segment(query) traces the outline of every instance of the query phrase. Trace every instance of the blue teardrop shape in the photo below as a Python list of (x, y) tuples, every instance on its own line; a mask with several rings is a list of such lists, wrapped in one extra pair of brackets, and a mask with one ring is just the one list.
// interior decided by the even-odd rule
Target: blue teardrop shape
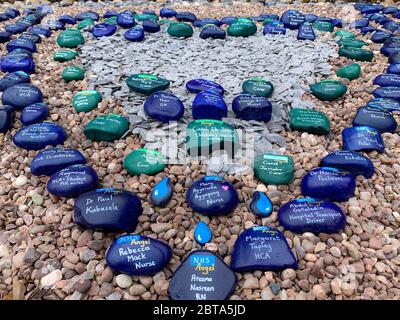
[(172, 196), (173, 192), (173, 188), (171, 184), (169, 176), (165, 178), (163, 178), (160, 182), (156, 184), (151, 193), (150, 197), (150, 201), (153, 205), (158, 206), (163, 206), (167, 204), (170, 200)]
[(253, 213), (258, 216), (264, 217), (268, 217), (272, 212), (273, 207), (271, 202), (269, 198), (262, 192), (257, 191), (253, 193), (253, 197), (251, 202), (250, 204), (250, 208)]
[(207, 225), (207, 224), (202, 221), (198, 222), (195, 229), (195, 239), (199, 244), (203, 245), (207, 243), (211, 240), (212, 236), (211, 230), (210, 229)]

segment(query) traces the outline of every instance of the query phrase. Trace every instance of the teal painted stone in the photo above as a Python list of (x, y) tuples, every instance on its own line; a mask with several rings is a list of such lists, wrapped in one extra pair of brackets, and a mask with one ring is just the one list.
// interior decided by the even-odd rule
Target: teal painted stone
[(78, 80), (82, 80), (84, 79), (85, 71), (83, 68), (76, 66), (69, 66), (65, 67), (61, 75), (62, 79), (66, 81), (67, 82)]
[(84, 29), (89, 28), (94, 25), (94, 21), (90, 19), (85, 19), (81, 21), (76, 27), (80, 30)]
[(54, 53), (53, 58), (55, 61), (64, 62), (72, 60), (78, 55), (78, 52), (74, 50), (70, 49), (61, 49), (63, 50), (58, 50), (58, 51)]
[(278, 155), (265, 153), (257, 156), (254, 160), (253, 168), (255, 173), (256, 177), (266, 185), (270, 184), (275, 185), (282, 185), (289, 184), (293, 180), (294, 176), (294, 165), (293, 158), (289, 156), (283, 155)]
[(352, 38), (343, 38), (336, 42), (340, 46), (352, 47), (357, 48), (362, 48), (362, 47), (367, 45), (367, 43), (361, 40)]
[(272, 83), (259, 77), (253, 77), (243, 82), (242, 87), (243, 92), (255, 96), (260, 96), (268, 98), (272, 95), (274, 88)]
[(81, 112), (88, 112), (92, 110), (97, 107), (98, 103), (102, 100), (101, 96), (99, 92), (95, 90), (84, 90), (79, 92), (78, 92), (74, 97), (72, 101), (73, 106), (78, 113)]
[(170, 36), (175, 37), (184, 38), (191, 37), (193, 34), (193, 30), (192, 26), (187, 23), (183, 22), (178, 22), (176, 23), (170, 23), (167, 29), (167, 32)]
[(310, 86), (312, 92), (314, 96), (323, 101), (331, 101), (337, 99), (342, 96), (347, 92), (347, 86), (345, 85), (340, 81), (334, 80), (324, 80)]
[(345, 78), (351, 80), (358, 79), (361, 73), (361, 68), (359, 64), (355, 63), (343, 67), (339, 69), (336, 71), (336, 75), (341, 78)]
[(296, 108), (292, 108), (290, 111), (290, 125), (292, 130), (297, 130), (303, 132), (307, 132), (317, 134), (321, 134), (325, 135), (330, 133), (330, 123), (328, 117), (324, 113), (314, 110), (310, 109)]
[(142, 174), (153, 175), (163, 171), (165, 167), (165, 158), (161, 154), (154, 150), (144, 149), (146, 148), (141, 148), (131, 152), (128, 156), (125, 157), (123, 165), (130, 175), (138, 175)]
[(87, 138), (93, 141), (113, 141), (121, 138), (124, 133), (128, 130), (129, 126), (129, 122), (124, 116), (116, 114), (105, 114), (97, 117), (89, 122), (84, 128), (84, 133)]
[(75, 48), (85, 43), (84, 39), (81, 33), (78, 29), (74, 28), (70, 28), (63, 31), (61, 33), (57, 38), (57, 44), (61, 47), (71, 48)]
[(257, 32), (257, 27), (255, 23), (249, 19), (239, 18), (236, 22), (228, 26), (227, 33), (229, 36), (240, 37), (247, 37), (253, 35)]
[(313, 23), (313, 28), (320, 31), (325, 32), (333, 32), (334, 30), (334, 26), (331, 22), (327, 21), (325, 21), (317, 20), (317, 21)]
[(341, 47), (339, 50), (339, 56), (343, 56), (354, 60), (361, 61), (370, 61), (374, 58), (374, 53), (372, 51), (360, 48), (348, 47)]
[(132, 91), (144, 94), (149, 95), (157, 91), (163, 91), (167, 89), (170, 85), (170, 81), (160, 77), (154, 75), (148, 74), (134, 74), (127, 79), (126, 82), (131, 91)]

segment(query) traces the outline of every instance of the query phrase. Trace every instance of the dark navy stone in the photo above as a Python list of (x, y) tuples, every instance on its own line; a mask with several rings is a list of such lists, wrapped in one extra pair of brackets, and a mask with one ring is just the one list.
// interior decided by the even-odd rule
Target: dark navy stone
[(399, 101), (400, 101), (400, 87), (382, 87), (375, 89), (372, 93), (374, 97), (379, 98), (386, 98), (393, 99)]
[(173, 194), (173, 188), (169, 177), (166, 177), (156, 184), (151, 192), (150, 197), (150, 202), (154, 205), (160, 207), (162, 207), (166, 205), (170, 200)]
[(158, 22), (151, 20), (148, 19), (143, 21), (142, 25), (145, 32), (154, 33), (159, 32), (160, 30), (160, 24)]
[(298, 40), (309, 40), (314, 41), (316, 37), (311, 23), (307, 22), (305, 22), (299, 26), (297, 37)]
[(321, 160), (320, 167), (331, 167), (350, 172), (354, 176), (362, 175), (366, 178), (371, 178), (374, 173), (374, 166), (371, 160), (359, 153), (353, 151), (345, 150), (339, 150), (331, 153), (326, 156)]
[(397, 7), (391, 6), (389, 7), (384, 8), (382, 12), (384, 13), (382, 14), (393, 14), (397, 13), (399, 9)]
[(5, 31), (11, 34), (16, 34), (21, 33), (25, 31), (29, 28), (29, 26), (18, 24), (10, 24), (12, 25), (8, 25), (5, 27)]
[(77, 21), (81, 21), (86, 19), (90, 19), (94, 21), (98, 21), (100, 17), (96, 12), (92, 11), (88, 10), (90, 11), (87, 11), (80, 13), (75, 16), (75, 18)]
[(133, 234), (131, 235), (124, 235), (115, 239), (107, 250), (106, 255), (106, 262), (110, 268), (120, 273), (124, 273), (136, 276), (149, 275), (155, 274), (162, 270), (168, 263), (172, 256), (172, 251), (168, 244), (158, 240), (144, 236), (144, 235)]
[(93, 26), (92, 31), (92, 35), (97, 38), (100, 37), (106, 36), (110, 36), (114, 34), (116, 32), (117, 28), (115, 25), (111, 25), (106, 23), (101, 23)]
[(129, 191), (113, 188), (104, 188), (82, 194), (76, 200), (74, 206), (74, 221), (78, 224), (87, 228), (104, 230), (114, 232), (134, 232), (138, 223), (138, 218), (142, 213), (143, 209), (139, 197)]
[(214, 18), (203, 18), (205, 19), (196, 20), (193, 24), (193, 26), (201, 28), (208, 24), (217, 25), (215, 26), (221, 27), (223, 23), (219, 20)]
[(367, 26), (362, 28), (361, 27), (360, 31), (362, 35), (367, 35), (369, 33), (376, 32), (374, 31), (378, 31), (380, 30), (374, 27)]
[(30, 105), (23, 109), (21, 113), (21, 121), (24, 126), (40, 122), (46, 119), (49, 114), (49, 109), (47, 105), (43, 103), (37, 103)]
[(350, 22), (349, 28), (352, 29), (360, 29), (369, 25), (369, 21), (365, 19), (358, 19), (360, 20), (356, 20), (351, 23)]
[(173, 94), (161, 91), (157, 91), (151, 95), (147, 98), (144, 104), (144, 110), (147, 116), (162, 122), (178, 121), (182, 118), (184, 111), (184, 106), (181, 100)]
[(272, 105), (270, 101), (265, 97), (257, 96), (253, 96), (249, 94), (241, 94), (234, 98), (232, 104), (232, 108), (237, 117), (246, 120), (253, 120), (267, 122), (271, 120), (272, 114)]
[(30, 28), (29, 27), (29, 32), (33, 34), (42, 35), (48, 38), (49, 37), (51, 36), (51, 30), (38, 26), (34, 26)]
[(192, 184), (187, 193), (186, 198), (189, 205), (194, 211), (209, 216), (227, 215), (234, 211), (239, 202), (238, 193), (231, 183), (218, 176), (205, 176)]
[(58, 19), (61, 23), (65, 24), (69, 24), (73, 25), (76, 24), (76, 19), (70, 15), (61, 15)]
[(375, 43), (383, 43), (384, 41), (392, 36), (392, 33), (383, 31), (376, 31), (378, 32), (374, 32), (371, 37), (371, 41)]
[(385, 46), (394, 47), (399, 47), (400, 45), (400, 37), (398, 36), (394, 36), (389, 38), (384, 42)]
[(87, 165), (83, 164), (75, 164), (67, 167), (57, 172), (51, 176), (47, 183), (47, 189), (50, 194), (55, 195), (59, 197), (76, 197), (86, 192), (96, 189), (98, 185), (98, 177), (96, 171), (92, 168)]
[(273, 210), (273, 206), (271, 201), (265, 193), (259, 191), (255, 191), (253, 194), (252, 200), (249, 206), (250, 210), (256, 215), (260, 217), (267, 217), (271, 214)]
[(380, 74), (382, 75), (378, 75), (373, 81), (373, 84), (378, 85), (382, 87), (400, 87), (400, 76), (396, 74)]
[(301, 190), (303, 195), (318, 199), (341, 202), (346, 201), (354, 195), (356, 184), (354, 176), (348, 172), (340, 170), (336, 168), (328, 167), (318, 167), (308, 172), (303, 178), (301, 184)]
[(8, 43), (6, 47), (8, 52), (11, 52), (16, 49), (20, 48), (28, 50), (32, 52), (36, 52), (36, 45), (33, 41), (26, 39), (16, 38), (18, 39), (13, 40)]
[(201, 245), (203, 245), (207, 243), (211, 240), (212, 236), (211, 230), (210, 229), (205, 222), (201, 221), (196, 224), (196, 226), (194, 236), (197, 243), (198, 243)]
[(142, 26), (135, 26), (124, 33), (124, 37), (128, 40), (134, 42), (139, 42), (143, 40), (145, 35), (144, 32), (144, 30)]
[(384, 28), (389, 31), (393, 32), (397, 30), (398, 28), (399, 30), (400, 24), (394, 21), (390, 21), (386, 23), (383, 25), (383, 29)]
[(7, 72), (12, 73), (17, 71), (21, 71), (26, 73), (31, 74), (35, 72), (35, 64), (31, 58), (15, 57), (11, 56), (7, 56), (1, 59), (1, 71), (5, 73)]
[(24, 149), (29, 150), (39, 150), (44, 148), (49, 145), (56, 146), (63, 143), (67, 138), (67, 134), (64, 128), (55, 123), (47, 122), (42, 122), (27, 126), (22, 128), (17, 131), (13, 138), (13, 143), (17, 146)]
[(12, 126), (14, 117), (15, 109), (11, 106), (3, 105), (5, 106), (0, 106), (0, 133), (5, 133), (9, 131), (9, 130)]
[(10, 18), (15, 18), (20, 15), (20, 11), (18, 9), (12, 8), (8, 8), (4, 13)]
[(8, 42), (11, 38), (11, 33), (10, 33), (6, 31), (0, 31), (0, 43), (4, 43)]
[(373, 5), (368, 5), (364, 6), (361, 10), (361, 13), (364, 14), (378, 13), (380, 11), (380, 7)]
[(108, 18), (113, 17), (118, 15), (118, 12), (114, 10), (110, 10), (106, 12), (103, 16), (103, 18), (107, 19)]
[(229, 16), (227, 17), (225, 17), (221, 19), (221, 22), (226, 25), (230, 25), (236, 22), (237, 22), (238, 18), (237, 17)]
[(398, 53), (388, 56), (389, 63), (400, 63), (400, 53)]
[(332, 202), (317, 200), (313, 198), (301, 198), (291, 201), (290, 201), (281, 207), (278, 212), (278, 221), (285, 229), (297, 233), (311, 232), (316, 234), (323, 233), (328, 233), (328, 234), (337, 232), (345, 226), (346, 217), (341, 208)]
[(304, 17), (306, 22), (312, 23), (316, 21), (318, 18), (318, 16), (314, 14), (305, 14)]
[(393, 99), (383, 98), (373, 98), (366, 104), (369, 106), (377, 107), (382, 108), (391, 112), (400, 112), (400, 102)]
[(125, 11), (117, 15), (117, 17), (116, 21), (119, 26), (123, 28), (130, 28), (134, 27), (136, 23), (134, 17), (131, 12), (127, 11)]
[(17, 84), (28, 83), (30, 82), (30, 75), (22, 71), (15, 71), (17, 72), (8, 73), (3, 77), (0, 80), (0, 90), (1, 92), (12, 86)]
[(194, 93), (198, 93), (202, 91), (209, 90), (211, 90), (221, 95), (225, 94), (224, 93), (224, 89), (222, 86), (215, 82), (209, 80), (203, 79), (195, 79), (188, 81), (186, 84), (186, 88), (189, 92)]
[(221, 95), (212, 90), (208, 90), (199, 92), (193, 101), (192, 106), (192, 115), (195, 120), (200, 119), (211, 119), (220, 120), (227, 116), (228, 111), (227, 106)]
[(0, 22), (2, 22), (6, 21), (10, 19), (10, 17), (9, 17), (5, 14), (4, 13), (0, 13)]
[(383, 108), (370, 106), (363, 106), (358, 109), (355, 117), (353, 121), (353, 126), (368, 126), (376, 128), (381, 132), (389, 132), (394, 133), (397, 128), (397, 123), (391, 113)]
[(272, 21), (264, 26), (263, 31), (263, 33), (264, 35), (269, 34), (281, 34), (285, 35), (286, 33), (286, 29), (283, 23), (279, 21)]
[(361, 9), (365, 6), (369, 4), (362, 2), (358, 2), (354, 4), (354, 8), (359, 11), (361, 11)]
[(176, 10), (168, 8), (161, 8), (160, 11), (160, 17), (167, 18), (175, 17), (177, 13)]
[(400, 75), (400, 63), (393, 63), (389, 65), (387, 69), (387, 73), (390, 74), (395, 74)]
[(194, 23), (197, 19), (197, 18), (193, 13), (189, 12), (178, 12), (175, 16), (178, 21), (185, 22), (190, 22)]
[(41, 43), (41, 37), (38, 35), (30, 33), (25, 33), (21, 34), (18, 38), (19, 39), (23, 39), (32, 41), (37, 44), (37, 43)]
[(283, 234), (277, 229), (266, 226), (254, 226), (241, 233), (237, 239), (234, 246), (231, 259), (231, 268), (237, 272), (249, 272), (259, 270), (268, 270), (277, 271), (289, 268), (296, 269), (298, 265), (296, 260)]
[(210, 251), (206, 250), (198, 250), (190, 253), (178, 268), (173, 275), (168, 288), (169, 297), (173, 300), (226, 300), (231, 296), (235, 288), (237, 280), (235, 274), (224, 262), (221, 258)]
[(342, 19), (337, 18), (333, 18), (332, 20), (331, 18), (331, 23), (335, 26), (333, 27), (341, 28), (343, 27), (343, 23)]
[(224, 39), (226, 36), (226, 31), (221, 28), (215, 25), (211, 24), (209, 25), (205, 25), (201, 31), (200, 36), (200, 38), (205, 39), (211, 38), (214, 39)]
[(280, 19), (281, 23), (282, 22), (286, 28), (293, 29), (298, 29), (301, 24), (305, 22), (305, 16), (300, 12), (296, 10), (288, 10), (283, 13)]
[(376, 150), (381, 153), (385, 152), (384, 151), (384, 143), (379, 130), (375, 128), (367, 126), (359, 126), (355, 127), (345, 128), (342, 132), (343, 149), (347, 150), (356, 151), (371, 151)]
[(2, 103), (5, 105), (10, 105), (14, 107), (18, 110), (20, 110), (27, 106), (35, 103), (39, 103), (43, 101), (43, 97), (42, 93), (39, 88), (30, 84), (24, 83), (22, 84), (18, 84), (8, 88), (4, 92), (2, 96)]

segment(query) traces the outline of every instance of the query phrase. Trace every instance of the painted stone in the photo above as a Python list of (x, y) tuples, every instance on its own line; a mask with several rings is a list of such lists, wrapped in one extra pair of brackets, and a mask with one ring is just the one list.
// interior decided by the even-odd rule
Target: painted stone
[(268, 270), (277, 271), (289, 268), (296, 269), (298, 265), (296, 260), (283, 234), (277, 229), (266, 226), (254, 226), (241, 233), (237, 239), (234, 246), (231, 259), (231, 268), (237, 272), (249, 272), (259, 270)]
[(2, 105), (4, 106), (0, 106), (0, 133), (7, 133), (10, 129), (12, 126), (14, 118), (15, 110), (12, 106)]
[(399, 101), (400, 101), (400, 87), (380, 87), (376, 89), (372, 92), (372, 93), (375, 98), (384, 98), (393, 99)]
[(320, 167), (331, 167), (350, 172), (350, 173), (355, 176), (361, 175), (368, 179), (372, 177), (374, 173), (374, 166), (371, 160), (359, 153), (347, 150), (339, 150), (331, 153), (326, 156), (321, 160)]
[(150, 20), (157, 21), (159, 20), (159, 17), (155, 14), (149, 14), (144, 13), (140, 14), (136, 14), (133, 16), (136, 21), (142, 22), (146, 20)]
[(324, 21), (318, 20), (314, 22), (312, 26), (313, 26), (313, 28), (319, 31), (324, 32), (332, 32), (334, 31), (334, 27), (333, 23), (329, 21)]
[(79, 80), (83, 80), (85, 75), (85, 71), (83, 68), (76, 66), (73, 65), (65, 67), (61, 75), (62, 79), (67, 82)]
[(284, 24), (285, 28), (294, 29), (298, 29), (301, 24), (305, 22), (305, 16), (300, 12), (296, 10), (288, 10), (283, 13), (280, 19), (280, 21)]
[(144, 110), (147, 116), (162, 122), (178, 121), (182, 118), (184, 111), (184, 106), (181, 100), (173, 94), (161, 91), (159, 91), (154, 93), (145, 100), (144, 106)]
[(195, 239), (198, 244), (203, 245), (207, 243), (211, 240), (212, 236), (211, 230), (210, 229), (207, 225), (207, 224), (202, 221), (201, 221), (196, 224), (196, 226), (194, 236)]
[(23, 52), (19, 51), (23, 49), (17, 49), (12, 52), (1, 58), (1, 71), (5, 73), (9, 72), (9, 73), (13, 72), (20, 71), (30, 74), (35, 73), (35, 64), (32, 58), (31, 53)]
[(237, 17), (227, 16), (229, 17), (225, 17), (221, 19), (221, 22), (226, 25), (229, 25), (234, 23), (237, 22), (238, 18)]
[(213, 25), (218, 27), (222, 26), (223, 23), (219, 20), (214, 18), (202, 18), (204, 19), (196, 20), (193, 24), (193, 26), (200, 28), (202, 28), (207, 25)]
[(18, 38), (18, 39), (27, 40), (34, 42), (36, 44), (41, 43), (41, 36), (35, 34), (29, 33), (22, 33)]
[(37, 103), (28, 106), (22, 110), (21, 115), (21, 121), (24, 126), (40, 122), (46, 119), (49, 114), (49, 109), (47, 105), (43, 103)]
[(162, 207), (166, 205), (170, 200), (173, 194), (173, 189), (170, 178), (166, 177), (156, 184), (151, 192), (150, 197), (150, 202), (155, 206)]
[(131, 91), (132, 91), (144, 94), (149, 95), (157, 91), (163, 91), (167, 89), (170, 85), (170, 81), (160, 77), (154, 75), (148, 74), (134, 74), (127, 79), (126, 82)]
[(71, 148), (57, 147), (53, 147), (41, 151), (33, 158), (30, 167), (30, 171), (33, 175), (38, 176), (50, 176), (63, 169), (70, 166), (78, 164), (85, 164), (86, 160), (80, 151)]
[(13, 106), (17, 110), (21, 110), (27, 106), (35, 103), (39, 103), (43, 101), (43, 96), (41, 90), (35, 86), (27, 83), (21, 83), (23, 84), (18, 84), (8, 88), (4, 91), (2, 97), (2, 101), (3, 105), (9, 105)]
[(111, 25), (112, 25), (116, 26), (117, 24), (117, 17), (115, 16), (114, 16), (104, 19), (104, 23)]
[(160, 31), (160, 24), (158, 22), (151, 20), (145, 20), (144, 22), (143, 20), (142, 26), (144, 30), (145, 31), (151, 33), (155, 33)]
[(9, 32), (5, 31), (1, 31), (0, 34), (0, 43), (5, 43), (9, 41), (10, 41), (11, 37), (11, 34)]
[(76, 200), (74, 206), (74, 222), (86, 228), (104, 230), (114, 232), (134, 232), (138, 223), (138, 218), (142, 213), (143, 209), (139, 197), (129, 191), (113, 188), (104, 188), (82, 194)]
[(85, 19), (83, 20), (75, 27), (79, 30), (89, 29), (94, 25), (94, 21), (90, 19)]
[(163, 171), (165, 168), (165, 158), (161, 154), (154, 150), (141, 148), (133, 151), (125, 157), (123, 165), (130, 175), (138, 175), (142, 174), (153, 175)]
[(175, 17), (177, 13), (176, 10), (168, 8), (161, 8), (160, 11), (160, 17), (167, 18)]
[(78, 113), (81, 112), (88, 112), (96, 108), (99, 102), (102, 100), (101, 96), (99, 92), (95, 90), (82, 90), (84, 91), (79, 91), (74, 97), (72, 101), (72, 104), (75, 109)]
[(253, 77), (243, 82), (242, 87), (243, 92), (254, 96), (266, 97), (267, 98), (271, 97), (274, 89), (273, 85), (271, 82), (258, 77)]
[(392, 36), (392, 33), (383, 31), (377, 31), (372, 34), (371, 38), (370, 38), (372, 42), (377, 43), (383, 43), (384, 41)]
[(116, 21), (118, 25), (119, 26), (123, 28), (130, 28), (134, 27), (136, 23), (135, 22), (134, 15), (128, 11), (125, 11), (117, 15)]
[(118, 12), (114, 10), (108, 10), (103, 16), (103, 18), (108, 19), (106, 18), (115, 17), (118, 15)]
[(384, 144), (379, 130), (375, 128), (368, 126), (359, 126), (355, 127), (345, 128), (342, 132), (343, 149), (353, 151), (371, 151), (375, 150), (381, 153), (385, 152), (384, 151)]
[(206, 176), (195, 181), (187, 191), (186, 198), (188, 205), (196, 212), (209, 216), (214, 216), (227, 215), (233, 212), (239, 203), (238, 193), (232, 184), (218, 176)]
[(117, 28), (115, 25), (113, 25), (106, 23), (99, 23), (101, 24), (96, 24), (92, 29), (92, 35), (97, 38), (107, 36), (105, 37), (110, 36), (114, 34), (116, 32)]
[(55, 61), (64, 62), (72, 60), (78, 55), (78, 52), (74, 50), (70, 49), (61, 49), (54, 53), (53, 58)]
[(73, 25), (76, 24), (76, 19), (70, 15), (62, 15), (57, 19), (64, 24), (69, 24)]
[(338, 69), (336, 72), (336, 75), (341, 78), (345, 78), (351, 80), (358, 79), (361, 73), (361, 68), (359, 64), (355, 63), (352, 64), (348, 65)]
[(350, 31), (346, 30), (339, 30), (335, 32), (335, 36), (337, 37), (341, 37), (342, 39), (347, 38), (355, 38), (356, 36), (355, 34)]
[(368, 126), (376, 128), (382, 133), (385, 132), (389, 132), (394, 133), (397, 128), (397, 123), (395, 119), (390, 112), (382, 108), (370, 106), (364, 106), (359, 108), (358, 109), (355, 117), (353, 120), (353, 126)]
[(385, 109), (386, 110), (392, 112), (400, 112), (400, 102), (393, 99), (385, 98), (372, 98), (367, 104), (367, 106), (371, 106)]
[(99, 14), (96, 13), (96, 12), (89, 10), (77, 14), (75, 17), (76, 20), (81, 21), (87, 19), (89, 19), (94, 21), (98, 21), (100, 18)]
[(341, 47), (339, 50), (339, 56), (343, 56), (348, 58), (351, 59), (359, 61), (372, 61), (374, 54), (372, 51), (360, 48), (348, 47)]
[(10, 87), (19, 84), (25, 83), (29, 83), (30, 81), (30, 75), (22, 71), (15, 71), (17, 72), (8, 73), (1, 78), (0, 81), (0, 92), (4, 91)]
[(219, 94), (222, 95), (224, 94), (224, 89), (222, 86), (215, 82), (209, 80), (203, 79), (195, 79), (188, 81), (186, 84), (186, 88), (189, 92), (194, 93), (198, 93), (202, 91), (209, 90), (214, 91)]
[(78, 29), (72, 28), (68, 29), (67, 29), (60, 34), (57, 38), (57, 44), (61, 47), (71, 48), (75, 48), (79, 46), (84, 44), (84, 39), (81, 33)]
[(358, 48), (362, 48), (362, 47), (367, 45), (368, 44), (364, 41), (358, 39), (350, 38), (343, 38), (338, 41), (337, 42), (338, 45), (341, 46)]
[(400, 87), (400, 75), (392, 74), (380, 74), (382, 75), (378, 75), (373, 81), (373, 84), (378, 85), (382, 87)]
[(235, 288), (237, 280), (233, 271), (226, 265), (222, 259), (210, 251), (206, 250), (198, 250), (190, 253), (174, 273), (171, 279), (168, 289), (169, 297), (173, 300), (226, 300), (231, 296)]
[(318, 167), (308, 172), (303, 178), (301, 184), (301, 190), (303, 195), (318, 199), (341, 202), (345, 201), (354, 196), (355, 186), (356, 188), (355, 178), (348, 171), (344, 171), (336, 168), (328, 167)]
[(307, 22), (303, 22), (299, 27), (297, 35), (297, 39), (300, 40), (309, 40), (314, 41), (316, 38), (313, 28), (311, 23)]
[(193, 34), (193, 28), (189, 24), (182, 22), (178, 23), (170, 23), (167, 29), (167, 33), (171, 36), (175, 37), (184, 38), (191, 37)]
[(351, 24), (350, 22), (349, 28), (352, 29), (360, 29), (369, 25), (369, 21), (365, 19), (361, 19), (357, 20), (354, 20)]
[(200, 119), (211, 119), (220, 120), (227, 116), (228, 111), (227, 106), (221, 95), (211, 90), (205, 90), (198, 93), (193, 101), (192, 106), (192, 115), (195, 120)]
[(290, 125), (292, 130), (297, 130), (303, 132), (307, 132), (317, 134), (323, 134), (325, 135), (330, 133), (330, 122), (328, 118), (324, 113), (314, 110), (310, 109), (296, 108), (292, 108), (290, 111)]
[(367, 27), (363, 27), (360, 31), (362, 35), (366, 35), (370, 33), (372, 33), (379, 30), (379, 29), (374, 27), (368, 26)]
[(341, 81), (333, 80), (323, 80), (319, 82), (311, 85), (310, 87), (313, 94), (316, 97), (320, 100), (325, 101), (331, 101), (339, 98), (344, 95), (347, 91), (347, 86), (342, 83)]
[(29, 25), (15, 24), (10, 24), (5, 27), (5, 31), (11, 34), (16, 34), (21, 33), (25, 31), (29, 28)]
[(135, 26), (124, 33), (124, 35), (125, 39), (126, 39), (133, 42), (139, 42), (143, 40), (145, 36), (143, 27), (141, 26)]
[(254, 96), (247, 94), (241, 94), (234, 98), (232, 105), (232, 109), (238, 118), (246, 120), (251, 120), (267, 122), (271, 120), (272, 114), (272, 105), (270, 101), (266, 97)]
[(17, 49), (25, 49), (31, 52), (35, 52), (37, 51), (35, 42), (31, 41), (32, 40), (18, 38), (17, 39), (10, 41), (6, 46), (7, 51), (10, 52), (11, 52)]
[(95, 141), (112, 141), (120, 139), (125, 132), (129, 129), (129, 122), (124, 116), (117, 114), (107, 114), (98, 116), (89, 122), (84, 128), (84, 133), (86, 137), (90, 140)]
[(254, 172), (257, 178), (265, 184), (280, 185), (289, 184), (293, 180), (294, 176), (294, 165), (293, 158), (289, 156), (283, 155), (278, 155), (265, 153), (255, 157), (253, 166)]
[(226, 32), (221, 28), (213, 24), (206, 24), (202, 29), (200, 33), (200, 38), (205, 39), (210, 39), (208, 38), (215, 39), (225, 39), (226, 35)]
[(400, 46), (396, 44), (394, 45), (387, 45), (385, 44), (381, 47), (380, 52), (387, 57), (395, 54), (400, 53)]
[(400, 75), (400, 63), (393, 63), (389, 65), (387, 69), (387, 73), (389, 74), (393, 74)]
[(178, 12), (175, 16), (178, 21), (186, 22), (190, 22), (192, 23), (196, 21), (197, 19), (197, 18), (193, 13), (189, 12)]
[(257, 32), (257, 27), (255, 23), (253, 21), (249, 20), (242, 20), (239, 17), (238, 21), (228, 26), (227, 33), (229, 36), (240, 37), (247, 37), (253, 35)]
[(263, 218), (267, 217), (271, 214), (273, 210), (273, 206), (271, 201), (265, 193), (259, 191), (255, 191), (253, 194), (252, 200), (249, 206), (250, 210), (256, 215)]

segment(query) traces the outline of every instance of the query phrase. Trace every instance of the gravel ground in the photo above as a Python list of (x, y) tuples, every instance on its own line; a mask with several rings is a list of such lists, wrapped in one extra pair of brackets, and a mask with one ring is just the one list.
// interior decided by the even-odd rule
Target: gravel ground
[[(144, 211), (136, 232), (167, 241), (173, 249), (173, 257), (165, 269), (154, 276), (133, 277), (115, 274), (107, 267), (104, 257), (106, 249), (116, 235), (81, 229), (73, 223), (73, 199), (62, 199), (49, 195), (46, 189), (47, 177), (31, 176), (28, 166), (36, 152), (19, 149), (12, 144), (11, 138), (22, 125), (16, 120), (12, 130), (5, 135), (0, 134), (0, 278), (0, 299), (167, 299), (168, 281), (184, 257), (192, 250), (201, 247), (193, 240), (194, 226), (201, 219), (209, 223), (214, 238), (204, 247), (217, 253), (229, 264), (233, 245), (237, 237), (244, 229), (260, 224), (274, 226), (283, 231), (277, 221), (277, 209), (286, 202), (300, 196), (300, 181), (305, 173), (317, 166), (324, 155), (341, 147), (341, 130), (349, 127), (357, 109), (371, 98), (372, 80), (386, 69), (387, 61), (379, 52), (380, 46), (370, 42), (367, 37), (357, 37), (368, 42), (375, 55), (373, 62), (362, 62), (362, 77), (349, 83), (349, 92), (342, 98), (334, 102), (321, 102), (306, 93), (303, 98), (314, 103), (316, 109), (325, 112), (331, 121), (332, 134), (326, 137), (290, 131), (286, 127), (278, 134), (285, 139), (286, 148), (280, 150), (295, 157), (295, 180), (288, 186), (267, 186), (260, 184), (251, 171), (224, 176), (238, 188), (241, 203), (232, 215), (210, 219), (193, 213), (185, 201), (185, 192), (192, 182), (206, 173), (207, 166), (196, 162), (185, 166), (172, 165), (156, 176), (130, 177), (122, 165), (123, 157), (146, 142), (140, 135), (133, 134), (113, 143), (88, 141), (83, 134), (83, 126), (96, 116), (110, 112), (128, 115), (122, 101), (111, 96), (103, 100), (97, 109), (87, 114), (75, 114), (70, 101), (76, 92), (90, 86), (89, 80), (66, 83), (60, 79), (62, 70), (67, 64), (78, 64), (79, 60), (68, 63), (53, 62), (52, 55), (58, 48), (55, 42), (58, 33), (53, 33), (52, 37), (44, 40), (35, 56), (37, 71), (31, 82), (41, 88), (51, 111), (51, 119), (65, 127), (70, 135), (64, 146), (78, 148), (97, 172), (103, 186), (122, 188), (135, 192), (143, 201)], [(385, 154), (369, 153), (377, 172), (369, 181), (358, 177), (355, 197), (339, 205), (347, 215), (347, 223), (342, 233), (314, 235), (310, 233), (296, 234), (284, 231), (289, 244), (299, 261), (298, 270), (287, 269), (281, 272), (260, 272), (237, 274), (238, 284), (231, 299), (400, 299), (399, 224), (400, 220), (399, 173), (400, 140), (398, 134), (384, 133)], [(181, 3), (173, 7), (179, 10), (191, 10), (200, 16), (256, 15), (268, 10), (259, 4), (244, 4), (204, 6)], [(168, 174), (174, 183), (174, 195), (167, 208), (153, 209), (146, 199), (154, 184)], [(247, 204), (255, 189), (267, 192), (274, 205), (274, 212), (269, 218), (259, 219), (249, 212)], [(291, 7), (321, 15), (342, 17), (343, 10), (326, 3), (315, 6), (300, 4), (269, 7), (268, 12), (282, 12)], [(81, 12), (85, 6), (76, 4), (65, 8), (56, 8), (55, 14)], [(333, 58), (329, 62), (334, 71), (349, 62), (344, 58)], [(158, 4), (129, 7), (138, 11), (157, 8)], [(5, 53), (5, 45), (0, 45), (1, 54)], [(106, 10), (96, 9), (100, 14)]]

